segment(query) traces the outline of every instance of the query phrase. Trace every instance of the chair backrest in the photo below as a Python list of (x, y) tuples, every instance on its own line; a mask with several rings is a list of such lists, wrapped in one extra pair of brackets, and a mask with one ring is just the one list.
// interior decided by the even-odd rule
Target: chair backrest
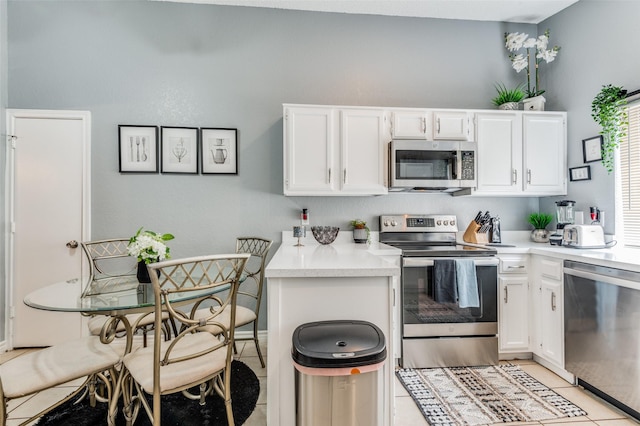
[[(222, 254), (171, 260), (149, 264), (150, 273), (155, 299), (154, 350), (156, 354), (160, 354), (162, 337), (162, 312), (168, 312), (170, 319), (176, 323), (179, 334), (170, 343), (168, 348), (160, 361), (162, 365), (185, 361), (205, 355), (227, 345), (227, 361), (231, 362), (238, 286), (249, 254)], [(215, 337), (215, 344), (200, 347), (193, 353), (184, 353), (185, 340), (202, 342), (193, 336), (198, 333), (209, 333)], [(174, 305), (173, 300), (187, 292), (198, 292), (203, 294), (188, 302), (193, 305), (189, 312), (180, 311), (180, 306), (184, 306), (184, 302)], [(198, 307), (205, 300), (213, 300), (214, 304), (206, 317), (195, 316)], [(159, 373), (160, 364), (154, 366)], [(174, 355), (173, 348), (180, 347)]]
[(273, 241), (258, 237), (239, 237), (236, 241), (236, 253), (249, 253), (251, 256), (245, 265), (245, 272), (246, 278), (241, 285), (238, 294), (238, 304), (253, 309), (257, 316), (260, 308), (264, 278), (264, 271), (267, 256)]
[[(129, 255), (127, 251), (127, 247), (129, 243), (129, 238), (117, 238), (83, 242), (82, 241), (81, 245), (89, 263), (89, 283), (97, 284), (96, 282), (104, 281), (101, 286), (115, 286), (119, 285), (120, 281), (125, 282), (130, 281), (135, 277), (137, 269), (137, 258)], [(89, 284), (84, 292), (89, 290)], [(98, 288), (94, 286), (94, 291)]]

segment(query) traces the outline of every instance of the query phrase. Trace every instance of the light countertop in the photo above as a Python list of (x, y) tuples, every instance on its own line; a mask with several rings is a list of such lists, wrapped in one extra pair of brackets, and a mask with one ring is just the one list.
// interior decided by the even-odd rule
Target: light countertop
[(291, 232), (284, 231), (283, 236), (283, 241), (264, 271), (267, 278), (286, 277), (355, 277), (400, 276), (400, 268), (389, 260), (385, 259), (385, 256), (400, 256), (401, 250), (375, 241), (365, 244), (356, 244), (352, 242), (352, 232), (340, 232), (336, 241), (328, 245), (320, 245), (309, 232), (305, 238), (301, 238), (302, 247), (295, 246), (298, 240), (291, 236)]
[[(600, 249), (579, 249), (568, 247), (553, 246), (548, 243), (536, 243), (530, 240), (530, 231), (513, 231), (509, 232), (503, 232), (501, 244), (506, 244), (513, 245), (516, 247), (492, 247), (497, 249), (499, 255), (504, 254), (536, 254), (561, 258), (564, 260), (570, 260), (603, 266), (640, 272), (640, 249), (627, 248), (617, 245), (610, 248)], [(462, 236), (458, 239), (462, 242)]]
[[(400, 269), (385, 257), (401, 256), (401, 250), (378, 242), (378, 233), (371, 232), (371, 242), (367, 244), (353, 244), (352, 233), (347, 231), (339, 233), (338, 238), (331, 245), (320, 245), (309, 232), (306, 237), (301, 239), (302, 247), (294, 247), (298, 240), (291, 236), (291, 232), (284, 231), (282, 244), (269, 263), (265, 273), (265, 277), (352, 277), (375, 276), (400, 276)], [(614, 268), (640, 272), (640, 250), (619, 246), (603, 249), (579, 249), (568, 247), (553, 246), (548, 243), (536, 243), (530, 240), (530, 231), (507, 231), (502, 233), (502, 244), (512, 245), (515, 247), (494, 247), (499, 255), (510, 254), (533, 254), (556, 257), (565, 260), (570, 260)], [(462, 242), (462, 232), (458, 239)]]

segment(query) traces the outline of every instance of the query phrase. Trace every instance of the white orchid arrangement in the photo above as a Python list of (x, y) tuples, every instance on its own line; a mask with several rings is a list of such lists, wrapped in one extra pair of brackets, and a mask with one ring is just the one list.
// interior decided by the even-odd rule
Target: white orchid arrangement
[[(539, 66), (542, 61), (549, 63), (555, 59), (560, 49), (558, 45), (548, 50), (550, 31), (547, 29), (544, 34), (534, 38), (525, 33), (505, 33), (505, 46), (510, 53), (509, 57), (512, 63), (512, 66), (518, 73), (524, 69), (527, 69), (527, 88), (526, 92), (528, 97), (534, 97), (542, 94), (545, 90), (540, 90), (539, 83)], [(531, 87), (530, 80), (530, 58), (533, 50), (535, 50), (534, 62), (535, 64), (535, 86)], [(517, 52), (521, 49), (526, 49), (526, 54)]]
[(145, 230), (141, 227), (134, 236), (130, 238), (129, 243), (127, 247), (127, 251), (129, 255), (136, 257), (139, 262), (143, 261), (148, 264), (164, 260), (170, 258), (170, 250), (165, 242), (174, 239), (173, 234), (166, 234), (156, 233), (152, 231)]

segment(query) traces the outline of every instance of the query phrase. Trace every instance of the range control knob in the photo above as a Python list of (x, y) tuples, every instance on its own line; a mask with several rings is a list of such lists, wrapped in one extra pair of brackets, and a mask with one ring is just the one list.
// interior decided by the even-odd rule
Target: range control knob
[(451, 220), (450, 223), (451, 226), (455, 226), (455, 220)]
[(396, 222), (397, 221), (392, 219), (391, 222), (391, 226), (393, 226), (394, 227), (398, 225), (398, 223)]
[(442, 221), (441, 220), (437, 220), (436, 223), (439, 227), (440, 226), (442, 225)]
[(443, 224), (445, 225), (443, 226), (448, 226), (449, 223), (448, 220), (444, 220)]

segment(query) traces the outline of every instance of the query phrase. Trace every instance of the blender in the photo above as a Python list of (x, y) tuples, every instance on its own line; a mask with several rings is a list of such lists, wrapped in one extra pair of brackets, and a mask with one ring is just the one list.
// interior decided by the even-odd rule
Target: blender
[(556, 219), (557, 223), (556, 228), (556, 232), (549, 237), (549, 241), (551, 245), (562, 245), (563, 230), (566, 225), (574, 224), (574, 211), (575, 201), (567, 200), (563, 200), (559, 201), (556, 201)]

